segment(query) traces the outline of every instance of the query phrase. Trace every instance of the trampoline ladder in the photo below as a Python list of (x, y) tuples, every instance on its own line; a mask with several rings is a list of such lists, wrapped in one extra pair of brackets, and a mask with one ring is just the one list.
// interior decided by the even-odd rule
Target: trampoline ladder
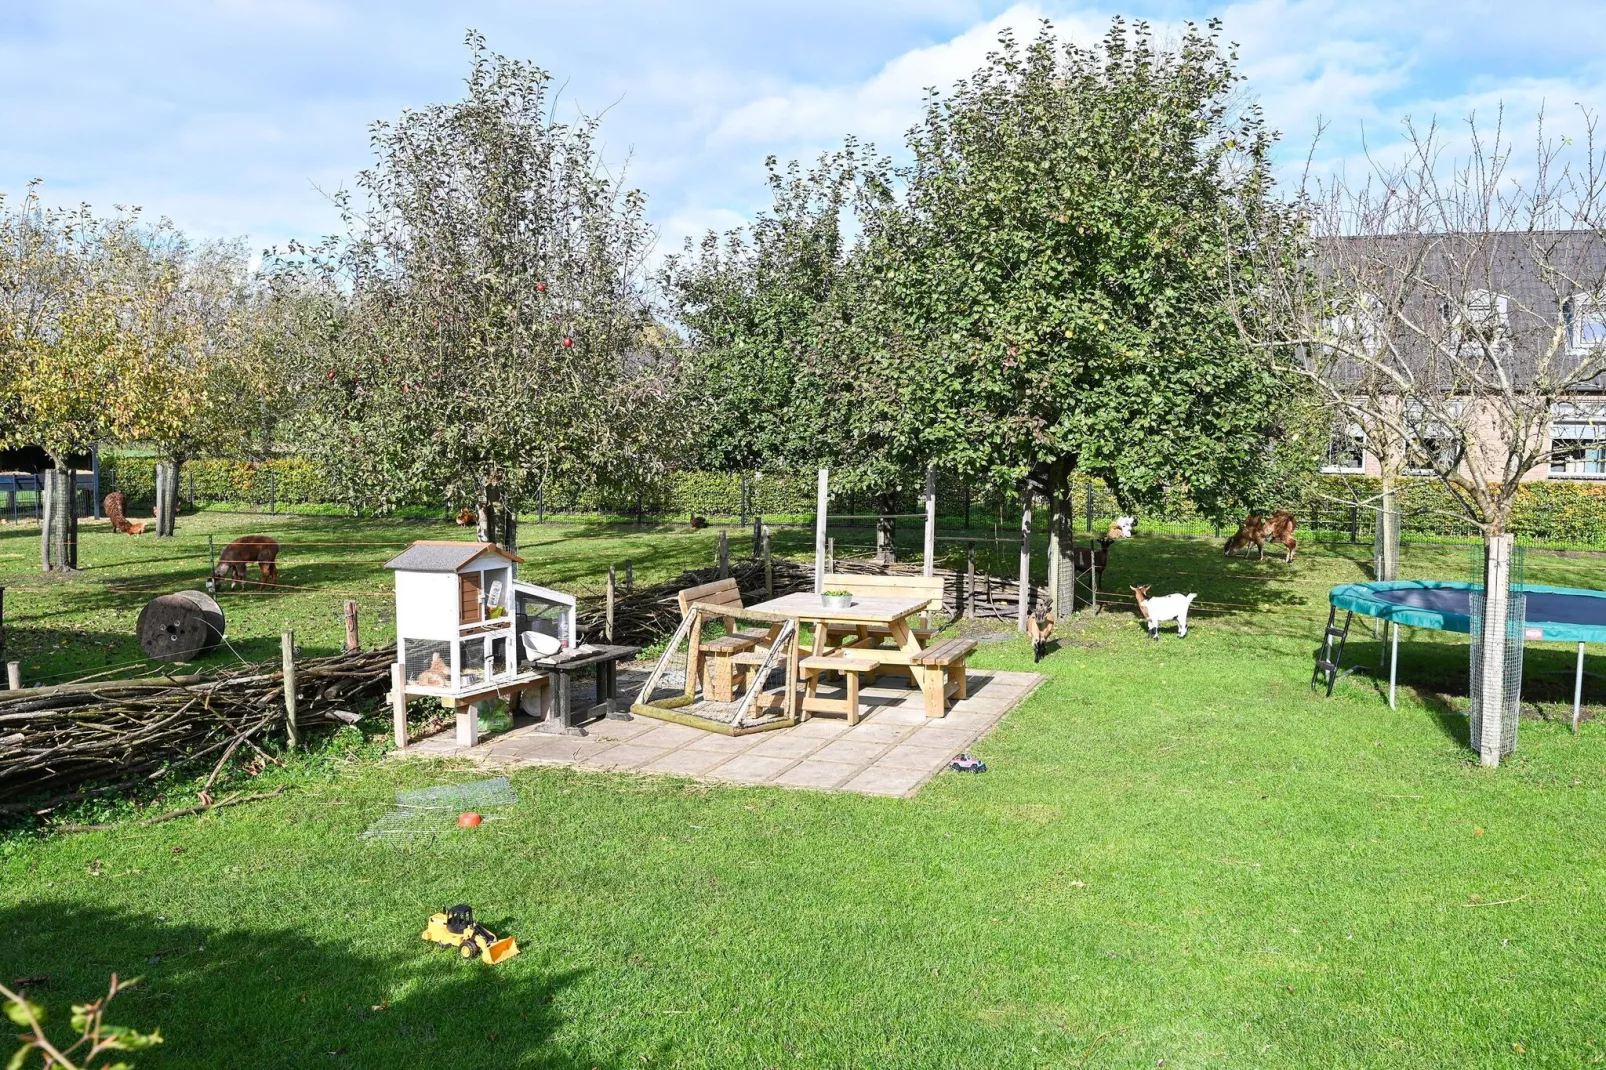
[(1326, 695), (1330, 697), (1338, 678), (1348, 673), (1339, 671), (1344, 649), (1353, 615), (1353, 611), (1346, 611), (1346, 617), (1342, 627), (1335, 627), (1336, 606), (1331, 606), (1321, 648), (1316, 658), (1311, 683), (1313, 691), (1319, 684), (1325, 684)]

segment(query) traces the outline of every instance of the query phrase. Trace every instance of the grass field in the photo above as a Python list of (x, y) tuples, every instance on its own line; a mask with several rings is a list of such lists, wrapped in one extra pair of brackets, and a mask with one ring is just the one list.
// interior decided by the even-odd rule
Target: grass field
[[(261, 779), (293, 787), (280, 799), (144, 829), (0, 839), (0, 979), (49, 974), (35, 995), (57, 1015), (103, 988), (108, 973), (145, 978), (113, 1017), (168, 1037), (137, 1066), (1245, 1067), (1584, 1066), (1606, 1062), (1606, 857), (1599, 828), (1606, 730), (1590, 719), (1576, 738), (1566, 730), (1571, 651), (1534, 645), (1518, 755), (1497, 772), (1481, 769), (1465, 746), (1465, 638), (1409, 631), (1402, 640), (1400, 709), (1389, 711), (1371, 680), (1351, 676), (1328, 701), (1307, 687), (1329, 585), (1366, 576), (1367, 547), (1312, 548), (1292, 564), (1221, 559), (1217, 542), (1154, 537), (1117, 546), (1105, 586), (1197, 591), (1206, 606), (1186, 640), (1149, 641), (1125, 608), (1073, 623), (1040, 668), (1050, 680), (981, 744), (985, 776), (941, 775), (912, 800), (703, 785), (692, 781), (533, 768), (512, 774), (520, 802), (507, 819), (408, 848), (356, 840), (398, 789), (475, 776), (453, 766), (380, 762), (356, 729)], [(27, 529), (0, 535), (8, 620), (41, 675), (117, 661), (145, 590), (204, 573), (205, 532), (240, 534), (250, 519), (191, 518), (174, 544), (86, 534), (83, 575), (58, 583), (29, 573), (37, 551)], [(313, 647), (334, 645), (345, 590), (363, 597), (365, 642), (383, 640), (388, 578), (373, 566), (406, 541), (444, 529), (299, 517), (274, 529), (287, 544), (286, 593), (225, 595), (231, 634), (247, 657), (270, 653), (284, 619)], [(596, 582), (600, 567), (628, 557), (650, 579), (709, 561), (711, 535), (574, 527), (521, 532), (533, 573), (546, 582)], [(462, 963), (417, 939), (430, 911), (461, 899), (526, 950), (498, 969)], [(1601, 559), (1530, 555), (1528, 581), (1601, 586)], [(1407, 575), (1466, 578), (1466, 551), (1409, 546)], [(1030, 669), (1024, 642), (983, 643), (979, 665)], [(1380, 648), (1358, 627), (1350, 658), (1375, 663)]]

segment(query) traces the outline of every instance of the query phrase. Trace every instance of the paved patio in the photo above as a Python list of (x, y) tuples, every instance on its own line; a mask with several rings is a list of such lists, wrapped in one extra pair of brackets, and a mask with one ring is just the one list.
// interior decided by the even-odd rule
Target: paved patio
[[(591, 769), (677, 775), (726, 782), (907, 797), (981, 737), (1033, 691), (1045, 677), (1036, 673), (971, 670), (967, 675), (968, 698), (953, 704), (944, 719), (926, 719), (920, 692), (897, 684), (864, 688), (860, 696), (869, 711), (851, 728), (843, 718), (816, 716), (798, 726), (733, 737), (637, 715), (631, 721), (596, 720), (585, 725), (586, 737), (541, 733), (533, 723), (487, 739), (474, 748), (458, 747), (451, 729), (417, 743), (405, 753), (430, 756), (463, 756), (496, 766), (555, 764)], [(619, 682), (621, 697), (635, 694), (643, 681), (622, 670)]]

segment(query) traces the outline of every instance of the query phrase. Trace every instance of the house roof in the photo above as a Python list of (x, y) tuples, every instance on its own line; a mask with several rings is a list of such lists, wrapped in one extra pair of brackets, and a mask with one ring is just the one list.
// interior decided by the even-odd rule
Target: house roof
[[(1451, 393), (1466, 392), (1469, 369), (1478, 368), (1483, 349), (1469, 343), (1464, 357), (1447, 357), (1458, 350), (1455, 310), (1475, 293), (1499, 297), (1503, 352), (1493, 356), (1519, 391), (1556, 378), (1575, 379), (1579, 371), (1598, 366), (1556, 345), (1557, 331), (1565, 323), (1564, 303), (1579, 295), (1606, 293), (1606, 235), (1592, 230), (1519, 231), (1347, 236), (1323, 241), (1315, 267), (1337, 291), (1354, 290), (1374, 296), (1380, 309), (1391, 307), (1417, 326), (1411, 330), (1382, 315), (1376, 344), (1389, 350), (1389, 363), (1407, 373), (1423, 388)], [(1329, 373), (1336, 382), (1361, 385), (1370, 373), (1346, 356)], [(1582, 391), (1606, 391), (1605, 376), (1564, 385)]]
[(414, 543), (386, 564), (388, 568), (407, 571), (455, 573), (483, 555), (490, 553), (521, 564), (523, 559), (493, 543), (422, 540)]

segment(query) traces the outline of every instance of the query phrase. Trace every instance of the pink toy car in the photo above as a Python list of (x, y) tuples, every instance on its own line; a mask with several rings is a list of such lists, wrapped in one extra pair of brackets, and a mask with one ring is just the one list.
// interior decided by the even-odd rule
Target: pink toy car
[(950, 761), (950, 768), (958, 772), (981, 773), (987, 770), (985, 762), (972, 757), (968, 752)]

